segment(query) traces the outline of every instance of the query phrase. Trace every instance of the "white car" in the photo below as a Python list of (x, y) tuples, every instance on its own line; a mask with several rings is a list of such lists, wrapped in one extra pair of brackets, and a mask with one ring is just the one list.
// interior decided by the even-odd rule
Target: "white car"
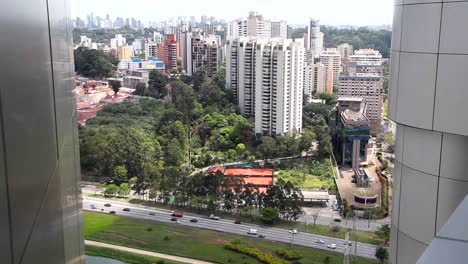
[(293, 234), (297, 234), (299, 232), (295, 229), (291, 230), (289, 230), (289, 233)]
[(336, 244), (331, 244), (327, 245), (328, 248), (332, 249), (336, 249)]
[(316, 243), (320, 244), (324, 244), (324, 241), (322, 239), (318, 239), (317, 238)]
[(257, 229), (249, 229), (247, 233), (248, 234), (255, 235), (259, 234), (258, 233)]
[(93, 209), (97, 209), (97, 207), (93, 204), (91, 204), (91, 208)]

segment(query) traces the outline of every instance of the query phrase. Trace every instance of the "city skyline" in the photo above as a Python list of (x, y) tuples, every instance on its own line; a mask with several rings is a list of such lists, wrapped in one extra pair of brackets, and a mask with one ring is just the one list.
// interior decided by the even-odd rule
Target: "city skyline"
[[(284, 19), (291, 25), (307, 25), (310, 18), (313, 17), (321, 20), (321, 24), (338, 26), (342, 25), (361, 26), (388, 25), (392, 23), (393, 5), (393, 0), (362, 0), (350, 2), (345, 0), (315, 1), (309, 4), (311, 8), (298, 8), (303, 2), (297, 0), (289, 5), (292, 8), (285, 8), (284, 5), (270, 1), (262, 0), (253, 1), (241, 0), (227, 9), (223, 9), (224, 5), (221, 5), (213, 0), (200, 0), (198, 5), (194, 6), (193, 3), (186, 0), (182, 0), (178, 8), (174, 8), (167, 3), (151, 3), (146, 0), (135, 0), (133, 5), (129, 5), (120, 0), (109, 1), (71, 0), (71, 13), (72, 17), (86, 18), (86, 15), (92, 12), (94, 15), (104, 17), (108, 14), (114, 19), (117, 17), (133, 17), (144, 22), (151, 21), (162, 21), (167, 20), (172, 16), (175, 20), (179, 16), (195, 16), (199, 22), (201, 15), (214, 16), (218, 19), (224, 19), (228, 21), (247, 16), (249, 11), (257, 11), (266, 17), (274, 19)], [(366, 15), (355, 16), (356, 13), (366, 14)], [(164, 10), (164, 12), (158, 12), (158, 10)], [(244, 1), (246, 4), (240, 4)]]

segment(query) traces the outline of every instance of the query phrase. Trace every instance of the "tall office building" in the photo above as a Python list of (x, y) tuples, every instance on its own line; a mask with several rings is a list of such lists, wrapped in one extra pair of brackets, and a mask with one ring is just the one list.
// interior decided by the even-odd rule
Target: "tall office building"
[(468, 161), (468, 121), (466, 113), (467, 88), (468, 48), (466, 44), (466, 25), (468, 21), (468, 1), (435, 1), (431, 3), (416, 1), (406, 5), (396, 0), (393, 27), (389, 93), (389, 104), (388, 117), (397, 123), (396, 134), (395, 169), (391, 236), (390, 247), (390, 263), (395, 264), (407, 264), (466, 263), (468, 258), (468, 230), (465, 225), (468, 214), (466, 202), (460, 204), (468, 194), (468, 176), (466, 172)]
[(241, 111), (244, 115), (254, 117), (255, 121), (255, 133), (260, 134), (266, 134), (270, 135), (283, 134), (295, 131), (302, 132), (302, 107), (304, 60), (304, 50), (302, 42), (279, 38), (259, 38), (241, 37), (228, 40), (226, 46), (226, 80), (227, 86), (238, 100)]
[[(49, 1), (17, 0), (2, 1), (0, 10), (1, 30), (3, 36), (14, 36), (15, 41), (0, 41), (0, 55), (2, 59), (0, 98), (0, 260), (1, 264), (26, 264), (45, 263), (49, 264), (84, 263), (84, 242), (81, 222), (82, 214), (82, 205), (80, 180), (79, 146), (75, 100), (72, 94), (74, 87), (74, 73), (72, 31), (72, 22), (70, 14), (70, 4), (68, 0)], [(34, 52), (25, 52), (24, 46), (18, 43), (30, 43), (34, 38)], [(7, 67), (3, 65), (16, 65), (18, 61), (27, 61), (19, 67)]]
[(320, 30), (320, 24), (319, 20), (316, 20), (312, 18), (311, 17), (308, 29), (308, 44), (307, 48), (312, 51), (315, 56), (319, 56), (321, 53), (323, 49), (324, 34)]
[(114, 39), (113, 37), (110, 41), (110, 43), (111, 49), (115, 49), (120, 46), (124, 45), (126, 42), (126, 38), (123, 37), (122, 34), (116, 34)]
[(307, 95), (308, 99), (312, 99), (314, 95), (318, 93), (325, 92), (326, 83), (325, 76), (325, 72), (326, 70), (324, 64), (316, 63), (318, 64), (305, 65), (304, 70), (304, 94)]
[(379, 75), (363, 73), (342, 73), (339, 77), (338, 97), (354, 97), (363, 98), (367, 106), (366, 109), (366, 116), (370, 121), (371, 133), (374, 135), (381, 131), (381, 121), (383, 98), (383, 78)]
[(324, 65), (326, 69), (325, 73), (326, 89), (327, 92), (333, 92), (333, 87), (338, 84), (339, 75), (341, 71), (341, 56), (336, 48), (329, 48), (321, 52), (320, 57), (320, 62)]

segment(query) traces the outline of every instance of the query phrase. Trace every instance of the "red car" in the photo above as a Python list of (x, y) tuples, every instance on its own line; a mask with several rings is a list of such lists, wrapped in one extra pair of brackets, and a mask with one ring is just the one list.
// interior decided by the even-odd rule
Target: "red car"
[(185, 213), (178, 211), (172, 211), (171, 214), (171, 216), (178, 217), (183, 217), (183, 214)]

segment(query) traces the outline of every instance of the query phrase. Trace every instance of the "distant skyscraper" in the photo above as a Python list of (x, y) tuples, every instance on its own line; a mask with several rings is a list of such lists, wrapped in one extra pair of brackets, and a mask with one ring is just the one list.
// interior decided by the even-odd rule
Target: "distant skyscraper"
[(282, 20), (280, 21), (269, 21), (271, 25), (271, 31), (270, 35), (265, 35), (267, 36), (276, 37), (287, 38), (288, 36), (288, 26), (286, 21)]
[(227, 38), (232, 37), (278, 37), (287, 38), (288, 34), (288, 29), (287, 22), (283, 20), (277, 21), (268, 20), (264, 20), (263, 16), (256, 12), (249, 12), (249, 16), (245, 19), (246, 18), (241, 18), (232, 21), (228, 23), (227, 28)]
[(162, 51), (161, 53), (161, 48), (159, 51), (160, 57), (164, 62), (166, 69), (167, 72), (171, 72), (169, 71), (177, 67), (177, 59), (179, 55), (178, 52), (178, 44), (176, 40), (176, 35), (174, 34), (168, 34), (165, 39)]
[(246, 26), (247, 24), (246, 32), (246, 36), (251, 37), (264, 36), (264, 23), (263, 16), (256, 12), (251, 11), (250, 13), (249, 11), (249, 16), (247, 17), (247, 21)]
[(320, 57), (320, 61), (326, 68), (325, 76), (326, 84), (326, 92), (333, 92), (333, 87), (338, 84), (339, 75), (341, 71), (341, 56), (336, 48), (331, 48), (325, 50), (321, 52)]
[(201, 18), (201, 24), (205, 25), (208, 21), (208, 16), (206, 15), (202, 15)]
[(238, 100), (241, 111), (245, 116), (255, 117), (255, 133), (260, 134), (266, 134), (270, 135), (283, 134), (295, 131), (302, 132), (302, 105), (303, 89), (304, 55), (303, 43), (281, 38), (274, 39), (264, 38), (240, 37), (227, 40), (226, 48), (226, 82), (228, 88)]
[(308, 49), (313, 51), (313, 54), (315, 54), (315, 56), (319, 56), (319, 55), (323, 49), (323, 41), (324, 35), (320, 30), (320, 24), (319, 20), (310, 19), (310, 21), (308, 29), (308, 38), (309, 36), (308, 43)]
[(189, 25), (193, 27), (196, 26), (196, 17), (194, 16), (190, 16), (190, 21)]
[(131, 25), (130, 22), (130, 18), (126, 18), (125, 22), (125, 26), (130, 26)]

